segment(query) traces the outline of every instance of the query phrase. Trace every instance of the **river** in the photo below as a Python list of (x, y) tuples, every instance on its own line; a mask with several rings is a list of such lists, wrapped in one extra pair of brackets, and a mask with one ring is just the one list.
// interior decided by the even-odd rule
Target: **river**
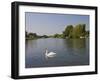
[[(50, 67), (65, 66), (74, 66), (85, 65), (89, 65), (89, 38), (81, 39), (68, 39), (52, 38), (40, 38), (42, 39), (26, 40), (25, 51), (25, 67), (28, 68), (46, 67)], [(49, 58), (51, 57), (46, 57), (45, 53), (45, 49), (47, 48), (49, 52), (55, 52), (56, 54), (56, 56)]]

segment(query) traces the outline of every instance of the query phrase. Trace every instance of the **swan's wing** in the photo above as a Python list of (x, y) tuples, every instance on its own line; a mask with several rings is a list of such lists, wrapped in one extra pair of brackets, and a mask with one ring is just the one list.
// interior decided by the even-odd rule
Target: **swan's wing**
[(49, 55), (55, 55), (57, 53), (51, 52), (49, 53), (47, 54)]

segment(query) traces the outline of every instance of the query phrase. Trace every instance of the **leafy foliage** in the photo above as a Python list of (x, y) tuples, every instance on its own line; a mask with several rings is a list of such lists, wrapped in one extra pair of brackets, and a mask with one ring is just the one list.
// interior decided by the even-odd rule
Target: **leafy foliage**
[(86, 29), (86, 25), (84, 24), (79, 24), (74, 27), (71, 25), (70, 25), (66, 27), (64, 33), (63, 31), (64, 37), (65, 38), (85, 38), (87, 34), (90, 34), (85, 32), (87, 32)]
[(64, 38), (67, 37), (71, 38), (72, 36), (73, 30), (73, 26), (72, 25), (68, 25), (65, 29), (65, 31), (63, 31), (63, 34)]

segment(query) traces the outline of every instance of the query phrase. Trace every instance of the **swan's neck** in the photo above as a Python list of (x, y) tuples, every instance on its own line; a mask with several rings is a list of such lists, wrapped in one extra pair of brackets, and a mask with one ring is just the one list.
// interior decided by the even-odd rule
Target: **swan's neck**
[(47, 56), (48, 52), (48, 51), (47, 48), (45, 53)]

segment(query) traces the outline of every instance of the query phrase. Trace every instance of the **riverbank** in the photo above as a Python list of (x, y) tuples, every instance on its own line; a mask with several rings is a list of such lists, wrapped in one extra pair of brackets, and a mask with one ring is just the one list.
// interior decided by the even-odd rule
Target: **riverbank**
[[(57, 39), (85, 39), (90, 37), (86, 37), (74, 38), (60, 38), (60, 37)], [(48, 39), (46, 38), (26, 38), (26, 40), (31, 40), (42, 39)], [(53, 37), (47, 37), (50, 38), (55, 38)]]

